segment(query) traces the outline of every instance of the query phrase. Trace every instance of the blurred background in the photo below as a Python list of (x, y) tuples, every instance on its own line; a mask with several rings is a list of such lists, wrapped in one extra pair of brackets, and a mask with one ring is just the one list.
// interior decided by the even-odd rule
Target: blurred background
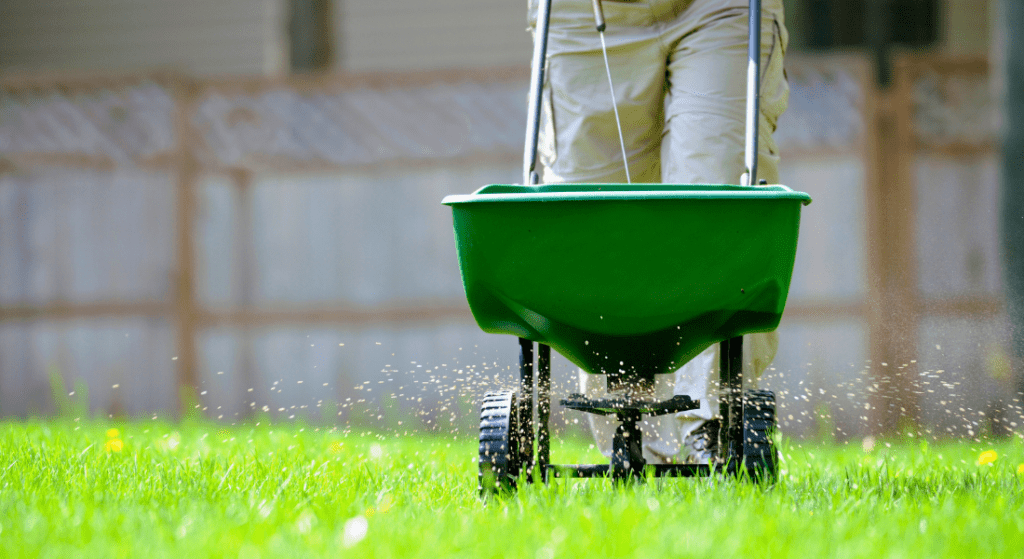
[[(487, 183), (519, 182), (531, 44), (524, 0), (1, 0), (0, 5), (0, 417), (83, 411), (129, 417), (177, 417), (184, 406), (225, 422), (272, 416), (416, 429), (472, 429), (482, 391), (513, 380), (518, 347), (512, 337), (483, 334), (465, 304), (444, 194), (469, 192)], [(1018, 299), (1012, 271), (1024, 248), (1012, 217), (1022, 158), (1021, 109), (1024, 9), (1012, 0), (787, 0), (789, 107), (777, 129), (783, 183), (815, 197), (805, 213), (790, 298), (780, 331), (783, 346), (761, 384), (779, 392), (782, 429), (791, 436), (843, 439), (900, 432), (936, 437), (1002, 435), (1020, 426), (1020, 376), (1013, 325)], [(556, 391), (571, 391), (574, 368), (555, 356)], [(556, 414), (558, 426), (572, 428), (583, 416)]]

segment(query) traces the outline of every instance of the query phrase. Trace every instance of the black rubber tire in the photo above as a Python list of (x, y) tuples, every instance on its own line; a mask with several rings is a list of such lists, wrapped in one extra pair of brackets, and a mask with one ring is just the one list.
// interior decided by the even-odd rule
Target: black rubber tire
[(773, 483), (777, 480), (778, 470), (778, 452), (774, 440), (774, 435), (777, 428), (775, 394), (766, 390), (749, 390), (744, 392), (743, 403), (743, 465), (750, 476), (756, 480)]
[(518, 433), (520, 429), (516, 394), (510, 390), (486, 393), (481, 408), (478, 489), (483, 497), (503, 491), (515, 490), (522, 463)]

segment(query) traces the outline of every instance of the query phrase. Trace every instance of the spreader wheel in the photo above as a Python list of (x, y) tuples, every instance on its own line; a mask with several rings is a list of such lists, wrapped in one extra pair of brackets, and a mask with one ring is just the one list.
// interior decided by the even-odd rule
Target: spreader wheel
[(515, 392), (510, 391), (487, 392), (482, 405), (481, 414), (479, 456), (479, 490), (484, 496), (504, 490), (515, 489), (522, 463), (518, 433), (520, 429), (518, 409)]
[(777, 478), (778, 453), (773, 437), (777, 427), (775, 397), (773, 392), (765, 390), (749, 390), (744, 393), (743, 404), (743, 463), (747, 471), (754, 479), (774, 482)]

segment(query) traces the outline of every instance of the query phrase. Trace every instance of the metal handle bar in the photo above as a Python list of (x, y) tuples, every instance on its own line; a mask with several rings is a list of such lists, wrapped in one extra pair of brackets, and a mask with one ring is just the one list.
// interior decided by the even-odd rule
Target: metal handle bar
[(760, 68), (761, 24), (761, 0), (750, 0), (749, 7), (749, 34), (747, 84), (746, 134), (745, 143), (745, 162), (746, 172), (740, 181), (749, 186), (757, 184), (758, 142), (759, 122)]
[(596, 28), (599, 33), (604, 32), (606, 28), (606, 22), (605, 22), (601, 0), (592, 0), (592, 5), (595, 15)]
[(539, 0), (537, 24), (534, 39), (530, 93), (528, 103), (528, 118), (524, 157), (523, 184), (532, 185), (539, 183), (539, 176), (536, 171), (540, 121), (542, 88), (544, 81), (548, 33), (551, 7), (551, 0)]
[[(541, 97), (545, 71), (547, 43), (552, 0), (539, 0), (537, 24), (534, 39), (534, 44), (524, 159), (523, 184), (532, 184), (539, 183), (539, 177), (536, 171), (541, 107)], [(746, 185), (757, 185), (759, 114), (761, 23), (761, 0), (749, 0), (749, 27), (745, 153), (744, 161), (746, 170), (741, 180)], [(605, 25), (600, 0), (592, 0), (598, 29), (602, 32)]]

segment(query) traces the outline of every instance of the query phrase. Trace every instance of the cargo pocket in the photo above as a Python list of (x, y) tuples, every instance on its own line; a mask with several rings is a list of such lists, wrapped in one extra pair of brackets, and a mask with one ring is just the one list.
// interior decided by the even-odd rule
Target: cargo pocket
[[(543, 182), (546, 171), (553, 168), (557, 159), (557, 140), (550, 79), (546, 79), (542, 89), (538, 149), (538, 161), (542, 169), (536, 169)], [(551, 66), (549, 60), (548, 70), (550, 74)]]
[(786, 109), (788, 105), (789, 88), (784, 66), (785, 53), (788, 41), (788, 34), (783, 23), (773, 16), (771, 24), (772, 32), (771, 44), (767, 58), (763, 64), (761, 75), (761, 97), (760, 110), (770, 127), (770, 132), (774, 133), (779, 118)]

